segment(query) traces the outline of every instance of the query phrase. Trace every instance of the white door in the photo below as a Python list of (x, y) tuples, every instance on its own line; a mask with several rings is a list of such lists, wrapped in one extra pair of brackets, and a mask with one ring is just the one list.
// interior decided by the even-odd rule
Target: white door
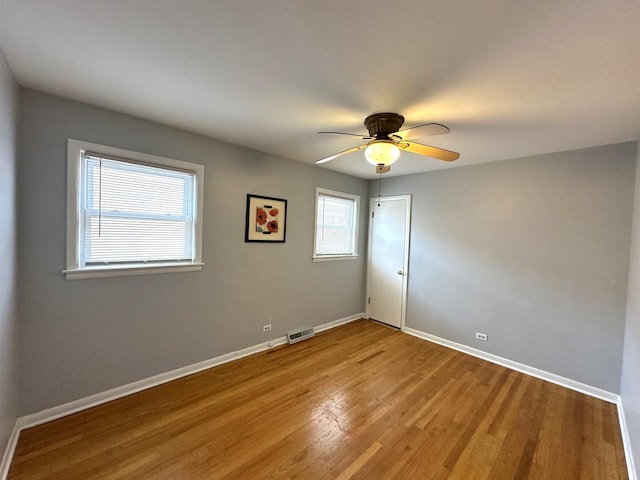
[(370, 205), (368, 266), (366, 310), (369, 318), (402, 329), (405, 321), (408, 259), (409, 247), (410, 210), (411, 195), (404, 196), (384, 197), (378, 199), (372, 199)]

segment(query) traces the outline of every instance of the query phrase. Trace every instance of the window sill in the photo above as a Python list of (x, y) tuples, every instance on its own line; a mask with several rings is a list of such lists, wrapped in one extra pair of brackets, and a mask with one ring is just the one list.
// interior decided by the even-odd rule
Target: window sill
[(326, 262), (330, 261), (351, 260), (356, 260), (358, 257), (358, 255), (324, 255), (320, 256), (312, 256), (312, 262)]
[(201, 271), (205, 263), (192, 263), (190, 264), (169, 264), (155, 265), (133, 266), (101, 267), (96, 267), (80, 269), (70, 269), (61, 271), (65, 275), (67, 280), (75, 280), (101, 278), (131, 276), (186, 272)]

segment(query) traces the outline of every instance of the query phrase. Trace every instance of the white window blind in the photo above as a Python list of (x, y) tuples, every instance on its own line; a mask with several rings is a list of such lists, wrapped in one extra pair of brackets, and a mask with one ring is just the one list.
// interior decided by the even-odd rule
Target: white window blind
[(352, 255), (356, 254), (357, 197), (346, 194), (342, 196), (337, 192), (329, 193), (319, 188), (317, 194), (315, 256), (329, 256)]
[(85, 152), (83, 161), (82, 212), (80, 239), (80, 267), (103, 265), (194, 262), (195, 172), (147, 165)]

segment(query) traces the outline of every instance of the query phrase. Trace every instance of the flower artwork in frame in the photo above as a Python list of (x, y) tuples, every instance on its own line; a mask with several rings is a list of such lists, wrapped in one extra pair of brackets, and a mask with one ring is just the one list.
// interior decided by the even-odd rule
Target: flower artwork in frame
[(269, 197), (247, 194), (247, 202), (245, 242), (285, 242), (286, 226), (286, 214), (287, 200)]

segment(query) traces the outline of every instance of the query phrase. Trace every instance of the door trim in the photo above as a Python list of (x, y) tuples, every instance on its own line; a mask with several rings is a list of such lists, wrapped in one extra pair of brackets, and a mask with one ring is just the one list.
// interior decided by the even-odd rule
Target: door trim
[(369, 303), (371, 275), (371, 260), (372, 224), (371, 220), (372, 214), (375, 204), (379, 201), (381, 202), (399, 200), (406, 200), (405, 225), (405, 235), (403, 275), (402, 288), (400, 330), (404, 332), (406, 325), (406, 313), (409, 271), (410, 238), (411, 236), (411, 194), (400, 195), (370, 198), (368, 217), (367, 261), (365, 304), (365, 318), (369, 319)]

